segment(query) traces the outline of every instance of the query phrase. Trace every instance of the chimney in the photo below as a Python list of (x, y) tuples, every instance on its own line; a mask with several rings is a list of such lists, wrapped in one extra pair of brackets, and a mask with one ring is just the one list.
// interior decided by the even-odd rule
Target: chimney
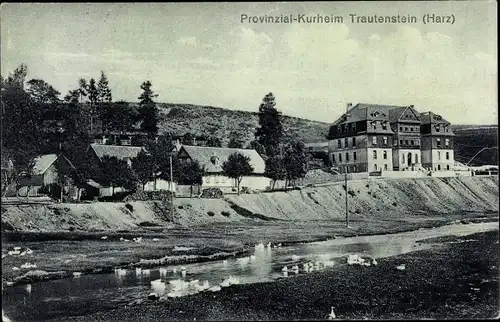
[(349, 111), (352, 107), (352, 103), (350, 102), (348, 102), (346, 108), (347, 106), (347, 111)]
[(410, 108), (414, 108), (414, 105), (409, 105)]

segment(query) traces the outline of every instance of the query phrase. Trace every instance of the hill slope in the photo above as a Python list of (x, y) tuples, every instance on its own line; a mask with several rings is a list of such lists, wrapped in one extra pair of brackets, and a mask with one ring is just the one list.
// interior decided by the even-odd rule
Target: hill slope
[[(255, 129), (258, 125), (258, 119), (257, 112), (240, 111), (208, 106), (201, 106), (185, 104), (160, 103), (160, 132), (169, 132), (179, 135), (189, 132), (195, 135), (215, 136), (221, 139), (224, 145), (228, 143), (230, 133), (235, 132), (245, 143), (245, 147), (254, 137)], [(456, 145), (455, 150), (456, 160), (466, 163), (477, 152), (484, 147), (497, 147), (498, 125), (479, 126), (461, 125), (452, 125), (453, 130), (456, 131)], [(306, 143), (313, 142), (325, 142), (330, 124), (287, 116), (283, 116), (284, 124), (284, 131), (286, 140), (300, 140)], [(476, 157), (471, 165), (498, 164), (498, 154), (496, 150), (486, 150)]]

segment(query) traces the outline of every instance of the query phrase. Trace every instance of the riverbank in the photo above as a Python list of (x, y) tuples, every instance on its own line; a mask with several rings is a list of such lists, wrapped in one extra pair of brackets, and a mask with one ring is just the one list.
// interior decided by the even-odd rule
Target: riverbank
[[(140, 304), (76, 317), (65, 317), (59, 321), (117, 320), (122, 321), (226, 320), (325, 320), (333, 305), (338, 319), (480, 319), (498, 317), (499, 311), (498, 230), (470, 235), (465, 238), (445, 238), (448, 244), (436, 249), (418, 251), (378, 260), (378, 265), (369, 267), (359, 266), (337, 265), (331, 270), (315, 272), (308, 275), (279, 280), (275, 282), (232, 286), (215, 293), (202, 293), (187, 297), (169, 299), (159, 302), (144, 301)], [(399, 264), (405, 264), (406, 270), (396, 270)]]
[[(168, 264), (180, 264), (220, 259), (246, 254), (257, 243), (267, 243), (287, 245), (297, 243), (319, 241), (335, 238), (379, 234), (388, 234), (440, 226), (454, 222), (468, 223), (498, 221), (498, 214), (458, 213), (429, 217), (424, 215), (403, 216), (393, 213), (385, 215), (383, 219), (354, 215), (350, 219), (350, 227), (345, 227), (345, 221), (292, 222), (280, 223), (259, 222), (216, 224), (209, 226), (200, 226), (195, 229), (179, 228), (171, 228), (160, 232), (143, 230), (132, 232), (97, 233), (71, 232), (49, 233), (31, 232), (2, 234), (2, 281), (4, 285), (32, 283), (45, 280), (72, 277), (73, 273), (92, 274), (113, 272), (115, 267), (152, 267)], [(19, 255), (7, 255), (15, 247), (21, 247), (21, 252), (27, 249), (31, 250), (31, 254)], [(35, 264), (37, 268), (22, 268), (25, 263)], [(134, 242), (133, 238), (141, 238), (141, 242)]]
[[(178, 228), (197, 229), (204, 226), (236, 224), (245, 225), (251, 222), (255, 225), (272, 222), (343, 221), (345, 216), (346, 195), (343, 181), (326, 186), (311, 187), (285, 192), (265, 192), (254, 194), (226, 195), (223, 199), (177, 198), (174, 201), (175, 212), (173, 217), (169, 210), (170, 204), (157, 201), (106, 202), (72, 204), (2, 204), (1, 210), (2, 220), (2, 231), (61, 232), (101, 232), (134, 231), (149, 227), (159, 232), (163, 229)], [(382, 221), (398, 220), (407, 217), (437, 217), (458, 212), (498, 212), (498, 177), (459, 177), (454, 178), (384, 179), (359, 180), (348, 182), (348, 211), (350, 216), (360, 218), (364, 217)]]

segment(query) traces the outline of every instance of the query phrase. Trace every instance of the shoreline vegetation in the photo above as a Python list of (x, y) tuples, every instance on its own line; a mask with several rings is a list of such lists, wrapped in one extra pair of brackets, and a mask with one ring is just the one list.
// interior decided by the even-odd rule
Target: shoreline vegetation
[[(448, 243), (438, 248), (418, 251), (380, 259), (378, 265), (370, 267), (339, 265), (330, 270), (317, 272), (306, 275), (269, 282), (234, 286), (215, 293), (201, 293), (186, 297), (162, 300), (158, 302), (145, 300), (117, 309), (106, 309), (81, 316), (66, 317), (50, 321), (128, 320), (132, 321), (189, 320), (325, 320), (333, 306), (338, 319), (433, 319), (494, 318), (499, 316), (498, 253), (498, 230), (469, 235), (465, 243), (461, 237), (450, 237), (445, 239)], [(395, 268), (403, 263), (407, 266), (404, 271)]]

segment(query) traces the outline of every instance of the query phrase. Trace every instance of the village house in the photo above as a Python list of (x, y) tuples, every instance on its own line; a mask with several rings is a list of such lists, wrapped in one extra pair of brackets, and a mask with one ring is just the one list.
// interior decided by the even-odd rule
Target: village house
[(244, 176), (239, 187), (247, 187), (254, 190), (263, 190), (270, 186), (270, 180), (264, 176), (265, 163), (261, 156), (254, 149), (221, 148), (217, 147), (191, 146), (182, 145), (179, 150), (178, 157), (180, 162), (191, 162), (195, 160), (199, 162), (200, 166), (205, 168), (206, 173), (203, 177), (202, 188), (219, 188), (224, 192), (231, 192), (238, 186), (235, 180), (224, 176), (222, 168), (223, 163), (228, 160), (229, 156), (234, 153), (238, 152), (250, 158), (250, 163), (255, 170), (250, 176)]
[[(145, 151), (144, 147), (120, 145), (115, 145), (95, 144), (96, 143), (90, 145), (91, 154), (97, 162), (100, 162), (104, 156), (116, 157), (118, 159), (126, 161), (129, 167), (132, 167), (132, 160), (138, 155), (140, 151)], [(175, 184), (165, 180), (157, 179), (157, 180), (148, 182), (144, 187), (144, 191), (171, 190), (175, 189)], [(99, 184), (99, 196), (111, 196), (113, 192), (121, 192), (126, 190), (121, 187), (115, 187), (114, 189), (110, 187), (104, 187)]]
[(424, 168), (430, 169), (433, 171), (448, 171), (453, 170), (455, 161), (454, 158), (454, 134), (450, 126), (450, 123), (441, 116), (431, 112), (421, 113), (422, 124), (421, 128), (422, 152), (422, 164)]
[[(38, 196), (45, 194), (42, 189), (42, 187), (48, 187), (50, 194), (51, 184), (60, 184), (60, 175), (57, 170), (63, 167), (68, 168), (75, 168), (71, 162), (63, 155), (53, 154), (47, 154), (45, 155), (40, 155), (34, 159), (34, 164), (31, 175), (19, 181), (20, 188), (18, 192), (19, 196)], [(65, 184), (66, 192), (72, 191), (69, 180)]]
[(453, 151), (453, 134), (447, 121), (432, 112), (422, 113), (417, 112), (413, 105), (404, 106), (381, 105), (360, 103), (353, 107), (351, 103), (347, 104), (347, 112), (334, 122), (330, 128), (328, 136), (329, 141), (328, 150), (331, 165), (338, 168), (340, 172), (352, 172), (414, 171), (426, 169), (436, 171), (452, 170), (454, 162)]

